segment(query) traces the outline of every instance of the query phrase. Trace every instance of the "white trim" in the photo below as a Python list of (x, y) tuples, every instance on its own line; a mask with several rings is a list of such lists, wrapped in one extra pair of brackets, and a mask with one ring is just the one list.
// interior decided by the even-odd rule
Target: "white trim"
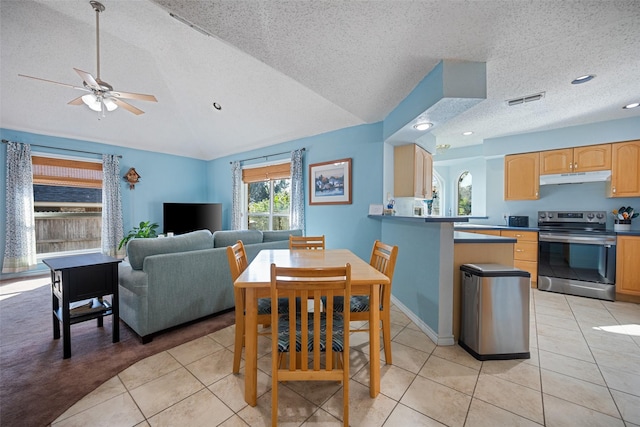
[(437, 333), (432, 329), (423, 321), (419, 318), (410, 310), (403, 304), (396, 297), (392, 295), (391, 300), (394, 305), (408, 317), (412, 320), (414, 324), (432, 340), (436, 345), (440, 345), (447, 346), (455, 344), (453, 340), (449, 341), (448, 339), (439, 339)]

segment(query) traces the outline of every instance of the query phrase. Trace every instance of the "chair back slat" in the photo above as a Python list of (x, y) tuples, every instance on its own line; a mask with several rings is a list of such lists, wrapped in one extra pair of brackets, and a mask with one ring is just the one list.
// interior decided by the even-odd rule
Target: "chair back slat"
[[(279, 381), (343, 381), (345, 408), (344, 423), (348, 425), (349, 339), (349, 311), (342, 313), (334, 313), (334, 297), (339, 296), (348, 301), (351, 296), (351, 266), (324, 268), (284, 268), (271, 264), (271, 289), (272, 365), (272, 426), (277, 424), (277, 385)], [(288, 298), (288, 313), (278, 313), (278, 302), (279, 298)], [(288, 352), (288, 367), (279, 366), (283, 349)], [(338, 351), (343, 356), (338, 359), (334, 358), (334, 351)], [(289, 316), (284, 330), (282, 316)], [(335, 360), (341, 361), (341, 366), (336, 367)]]
[(289, 235), (289, 250), (325, 250), (325, 236), (297, 236)]
[(245, 249), (242, 241), (238, 240), (236, 244), (227, 247), (227, 256), (233, 283), (239, 277), (242, 272), (246, 269), (248, 265), (248, 261)]

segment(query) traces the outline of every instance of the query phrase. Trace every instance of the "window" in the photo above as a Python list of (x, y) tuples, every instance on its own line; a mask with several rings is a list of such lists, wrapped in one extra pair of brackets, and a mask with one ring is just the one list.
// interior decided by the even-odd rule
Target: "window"
[(36, 255), (83, 252), (99, 250), (101, 246), (102, 204), (102, 162), (65, 158), (51, 157), (43, 155), (32, 155), (33, 172), (34, 212), (36, 232)]
[(243, 180), (246, 184), (247, 190), (247, 228), (264, 231), (273, 230), (288, 230), (290, 226), (290, 201), (291, 193), (290, 162), (280, 164), (248, 169), (243, 169)]
[(458, 215), (462, 216), (471, 214), (472, 202), (472, 176), (470, 172), (466, 171), (461, 174), (459, 178), (457, 187), (458, 191), (458, 200), (457, 207)]
[(438, 216), (442, 215), (441, 210), (443, 194), (443, 187), (440, 178), (434, 173), (432, 179), (432, 207), (430, 215)]

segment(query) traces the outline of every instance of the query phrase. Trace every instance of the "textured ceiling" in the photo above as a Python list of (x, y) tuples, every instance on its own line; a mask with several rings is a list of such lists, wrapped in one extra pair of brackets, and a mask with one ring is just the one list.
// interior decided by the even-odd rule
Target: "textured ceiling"
[[(101, 77), (117, 90), (155, 94), (159, 103), (130, 101), (147, 113), (138, 117), (120, 108), (98, 121), (98, 114), (84, 107), (65, 104), (83, 93), (70, 88), (18, 77), (19, 73), (79, 86), (83, 84), (73, 67), (96, 74), (95, 13), (87, 0), (0, 0), (0, 127), (88, 140), (204, 159), (211, 159), (350, 126), (383, 120), (442, 59), (486, 62), (488, 98), (445, 123), (437, 123), (432, 131), (438, 143), (455, 147), (481, 143), (487, 138), (640, 115), (640, 109), (622, 110), (623, 105), (640, 99), (640, 2), (635, 0), (497, 1), (286, 1), (102, 0), (107, 10), (100, 15)], [(508, 108), (505, 100), (545, 91), (543, 100)], [(585, 85), (570, 85), (572, 78), (591, 72), (598, 77)], [(207, 36), (169, 16), (170, 11), (212, 34)], [(211, 107), (214, 100), (223, 106), (220, 112)], [(460, 135), (466, 130), (475, 131), (470, 137)]]

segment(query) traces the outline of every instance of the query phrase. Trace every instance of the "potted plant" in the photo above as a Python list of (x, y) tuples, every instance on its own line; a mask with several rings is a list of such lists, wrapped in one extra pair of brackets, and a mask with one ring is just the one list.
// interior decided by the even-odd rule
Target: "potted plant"
[(153, 238), (157, 237), (156, 229), (160, 226), (156, 223), (152, 223), (149, 221), (142, 221), (138, 226), (129, 231), (127, 235), (119, 242), (118, 251), (130, 240), (134, 238)]

